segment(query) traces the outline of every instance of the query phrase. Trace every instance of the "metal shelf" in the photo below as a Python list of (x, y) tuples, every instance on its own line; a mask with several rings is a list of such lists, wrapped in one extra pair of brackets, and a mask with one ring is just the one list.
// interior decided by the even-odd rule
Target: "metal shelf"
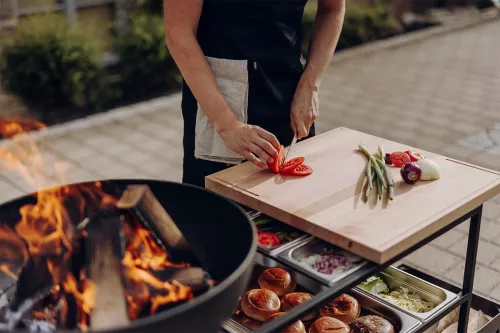
[[(378, 273), (388, 266), (400, 260), (465, 221), (471, 219), (466, 260), (465, 267), (463, 288), (458, 293), (459, 297), (436, 313), (432, 318), (409, 333), (418, 333), (423, 332), (441, 319), (459, 305), (461, 307), (458, 332), (462, 333), (466, 333), (470, 308), (473, 301), (474, 297), (479, 297), (472, 293), (479, 237), (480, 225), (482, 213), (482, 205), (473, 210), (442, 229), (437, 231), (433, 234), (409, 249), (381, 266), (370, 261), (359, 269), (336, 283), (331, 287), (325, 289), (316, 294), (312, 300), (296, 307), (289, 311), (287, 316), (283, 316), (266, 324), (253, 332), (256, 333), (268, 333), (279, 332), (308, 313), (324, 305), (332, 298), (336, 297), (346, 290), (352, 288), (369, 277)], [(498, 315), (477, 333), (499, 333), (500, 325), (500, 315)], [(279, 258), (273, 257), (271, 259), (286, 265), (287, 263)]]

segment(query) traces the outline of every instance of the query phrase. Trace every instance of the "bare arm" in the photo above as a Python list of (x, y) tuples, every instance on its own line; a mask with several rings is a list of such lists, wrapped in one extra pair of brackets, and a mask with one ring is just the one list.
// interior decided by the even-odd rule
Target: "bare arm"
[(324, 73), (330, 62), (337, 44), (342, 28), (345, 11), (345, 0), (318, 0), (318, 8), (314, 24), (307, 61), (307, 65), (296, 90), (292, 104), (291, 113), (291, 126), (300, 138), (306, 137), (309, 133), (310, 128), (318, 116), (319, 112), (318, 90)]
[(319, 87), (323, 75), (331, 60), (338, 42), (342, 28), (345, 11), (345, 0), (318, 0), (318, 8), (313, 28), (312, 36), (308, 55), (306, 68), (301, 81), (316, 89)]
[(203, 0), (165, 0), (164, 10), (166, 33), (166, 42), (170, 52), (190, 88), (209, 119), (217, 129), (224, 127), (237, 120), (217, 87), (214, 75), (196, 39), (196, 33), (203, 4)]
[(218, 88), (213, 72), (197, 40), (196, 35), (204, 0), (164, 0), (164, 8), (166, 39), (166, 43), (173, 58), (180, 70), (186, 82), (203, 110), (222, 138), (231, 149), (260, 167), (267, 166), (257, 156), (266, 161), (272, 161), (277, 154), (276, 148), (279, 148), (279, 143), (275, 136), (259, 127), (245, 124), (239, 121), (235, 116)]

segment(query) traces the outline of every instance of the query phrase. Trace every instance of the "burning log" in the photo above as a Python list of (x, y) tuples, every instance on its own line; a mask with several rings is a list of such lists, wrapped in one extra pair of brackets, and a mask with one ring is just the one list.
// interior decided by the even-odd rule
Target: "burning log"
[(201, 291), (210, 288), (214, 285), (213, 281), (208, 278), (205, 270), (199, 267), (185, 267), (187, 268), (176, 269), (173, 273), (169, 271), (164, 271), (157, 274), (160, 279), (164, 281), (175, 281), (179, 282), (184, 285), (189, 287), (195, 292)]
[(134, 210), (147, 226), (158, 234), (161, 242), (167, 245), (171, 249), (185, 252), (190, 250), (189, 246), (182, 233), (172, 219), (147, 185), (129, 185), (124, 192), (117, 204), (118, 209), (130, 209)]
[(87, 227), (88, 233), (87, 243), (89, 275), (95, 286), (93, 309), (90, 318), (90, 325), (93, 330), (107, 329), (112, 327), (128, 325), (129, 321), (127, 313), (127, 308), (121, 274), (122, 269), (121, 264), (123, 249), (123, 245), (122, 222), (119, 215), (111, 214), (107, 212), (89, 223)]

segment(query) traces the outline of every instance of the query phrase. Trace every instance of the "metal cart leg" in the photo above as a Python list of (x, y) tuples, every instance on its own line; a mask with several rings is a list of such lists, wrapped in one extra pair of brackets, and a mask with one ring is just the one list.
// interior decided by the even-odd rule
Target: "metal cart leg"
[(468, 324), (469, 315), (473, 292), (474, 279), (475, 273), (477, 253), (479, 243), (480, 227), (482, 215), (482, 206), (479, 206), (474, 215), (470, 218), (470, 224), (467, 248), (462, 293), (468, 299), (460, 307), (460, 313), (457, 333), (466, 333)]

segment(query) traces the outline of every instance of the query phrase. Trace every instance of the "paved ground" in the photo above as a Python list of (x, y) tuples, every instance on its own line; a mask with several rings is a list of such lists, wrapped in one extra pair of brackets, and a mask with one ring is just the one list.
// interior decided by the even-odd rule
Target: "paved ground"
[[(478, 164), (496, 170), (500, 170), (500, 67), (498, 35), (500, 19), (477, 26), (389, 49), (375, 48), (367, 55), (352, 58), (346, 54), (337, 58), (326, 75), (321, 92), (321, 116), (317, 126), (320, 132), (340, 126), (349, 127)], [(63, 182), (110, 178), (134, 178), (151, 177), (180, 181), (182, 156), (181, 143), (182, 124), (179, 95), (124, 108), (52, 128), (43, 135), (36, 135), (44, 161), (36, 173), (46, 179), (43, 187)], [(485, 205), (479, 252), (476, 289), (482, 294), (500, 301), (500, 196)], [(408, 257), (407, 261), (429, 272), (454, 282), (459, 282), (462, 275), (467, 233), (467, 225), (459, 227)], [(32, 190), (32, 186), (13, 171), (0, 170), (0, 202)], [(0, 147), (13, 149), (12, 142), (4, 142)], [(32, 169), (36, 161), (26, 160)]]

